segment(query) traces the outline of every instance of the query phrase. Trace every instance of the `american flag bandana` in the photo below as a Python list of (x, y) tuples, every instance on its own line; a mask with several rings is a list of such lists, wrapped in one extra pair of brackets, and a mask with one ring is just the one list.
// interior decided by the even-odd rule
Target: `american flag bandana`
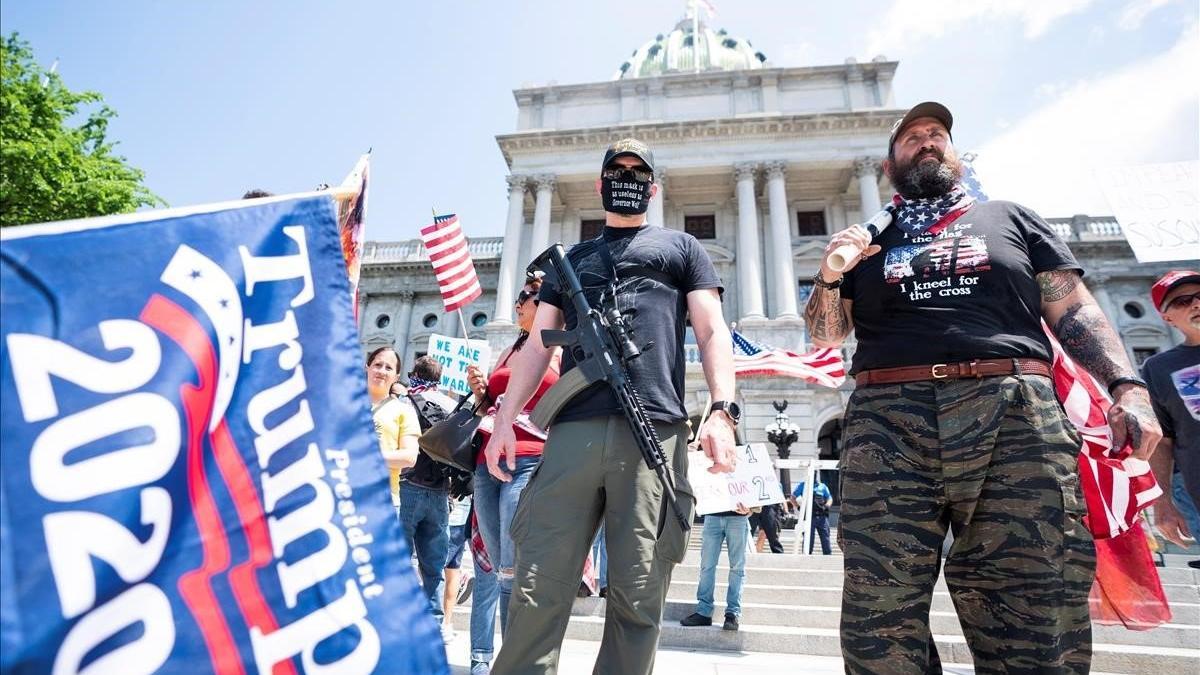
[(440, 382), (436, 381), (432, 381), (410, 376), (408, 391), (412, 394), (417, 394), (422, 392), (436, 389), (439, 386)]
[(976, 200), (967, 194), (962, 185), (957, 185), (949, 192), (936, 198), (907, 199), (899, 195), (893, 199), (897, 206), (895, 218), (895, 224), (908, 236), (935, 235), (961, 215)]

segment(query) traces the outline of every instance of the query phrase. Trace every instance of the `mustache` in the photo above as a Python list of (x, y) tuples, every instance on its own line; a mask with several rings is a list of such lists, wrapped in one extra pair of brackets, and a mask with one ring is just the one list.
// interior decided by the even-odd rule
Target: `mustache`
[(927, 150), (921, 151), (914, 157), (914, 163), (920, 161), (926, 157), (933, 157), (940, 161), (944, 161), (944, 154), (935, 148), (932, 148)]

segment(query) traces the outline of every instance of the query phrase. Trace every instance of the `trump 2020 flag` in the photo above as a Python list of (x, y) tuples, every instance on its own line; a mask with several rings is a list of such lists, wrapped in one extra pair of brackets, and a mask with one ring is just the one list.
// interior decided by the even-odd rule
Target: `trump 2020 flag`
[(0, 669), (7, 673), (292, 673), (447, 672), (444, 649), (427, 603), (421, 597), (387, 488), (387, 473), (373, 429), (333, 201), (329, 194), (310, 194), (3, 230), (0, 236), (0, 438)]

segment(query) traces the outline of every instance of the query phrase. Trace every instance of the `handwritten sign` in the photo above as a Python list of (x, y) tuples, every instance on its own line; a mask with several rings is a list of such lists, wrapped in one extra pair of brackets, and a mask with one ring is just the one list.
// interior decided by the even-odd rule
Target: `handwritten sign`
[(459, 394), (467, 394), (471, 391), (467, 382), (467, 368), (474, 364), (486, 373), (491, 359), (490, 346), (486, 340), (471, 340), (431, 334), (426, 354), (438, 360), (442, 367), (441, 387)]
[(1096, 177), (1138, 261), (1142, 263), (1200, 259), (1200, 161), (1182, 162), (1098, 169)]
[(735, 510), (737, 503), (750, 507), (785, 502), (778, 476), (765, 444), (749, 444), (737, 447), (737, 461), (734, 472), (712, 474), (708, 470), (714, 463), (702, 452), (690, 452), (688, 478), (697, 499), (697, 513), (701, 515)]

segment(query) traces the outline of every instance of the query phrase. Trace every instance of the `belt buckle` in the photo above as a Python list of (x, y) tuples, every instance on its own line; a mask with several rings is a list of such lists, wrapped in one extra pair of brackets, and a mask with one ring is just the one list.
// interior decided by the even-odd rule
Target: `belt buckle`
[(935, 364), (930, 368), (931, 377), (936, 380), (945, 379), (950, 376), (946, 373), (939, 373), (939, 368), (943, 369), (948, 367), (948, 364), (942, 363)]

